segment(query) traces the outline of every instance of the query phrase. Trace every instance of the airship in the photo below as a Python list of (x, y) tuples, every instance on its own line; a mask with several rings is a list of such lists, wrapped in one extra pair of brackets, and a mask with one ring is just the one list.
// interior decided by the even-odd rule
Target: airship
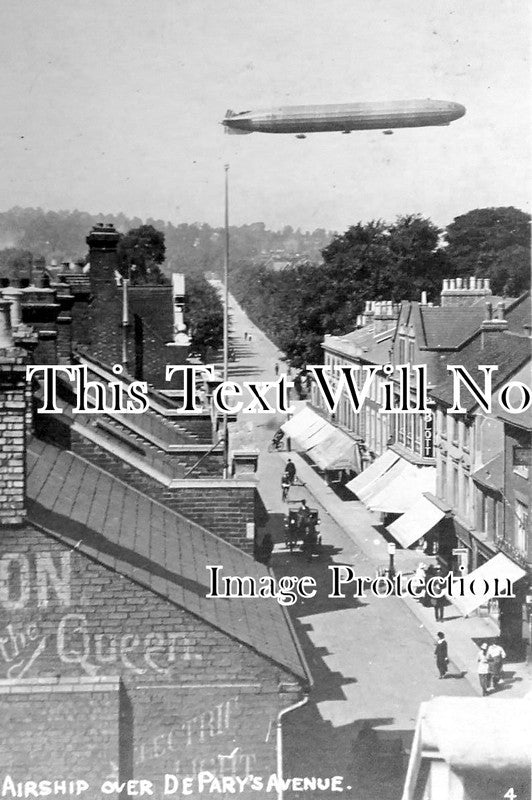
[(226, 133), (243, 135), (255, 132), (282, 134), (295, 134), (297, 138), (305, 138), (306, 133), (327, 132), (341, 132), (345, 134), (361, 130), (381, 130), (388, 135), (395, 129), (402, 128), (433, 126), (445, 126), (464, 115), (466, 111), (465, 107), (455, 102), (425, 99), (385, 102), (364, 102), (345, 104), (310, 105), (302, 106), (288, 106), (252, 111), (235, 112), (228, 110), (222, 122)]

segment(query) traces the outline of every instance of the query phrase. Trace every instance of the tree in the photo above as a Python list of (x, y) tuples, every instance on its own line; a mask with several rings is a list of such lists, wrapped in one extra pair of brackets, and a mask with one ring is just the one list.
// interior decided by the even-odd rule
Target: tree
[(353, 330), (357, 314), (361, 313), (365, 300), (417, 300), (423, 290), (435, 299), (441, 287), (441, 278), (452, 276), (452, 267), (439, 243), (441, 231), (429, 220), (417, 215), (399, 217), (393, 224), (377, 220), (364, 224), (360, 222), (350, 227), (344, 234), (336, 235), (322, 251), (323, 265), (304, 264), (277, 274), (265, 268), (253, 271), (244, 265), (233, 274), (232, 290), (254, 322), (266, 332), (285, 353), (292, 366), (303, 367), (308, 363), (320, 363), (322, 358), (321, 343), (325, 334), (342, 335)]
[(530, 215), (513, 207), (475, 209), (458, 217), (446, 228), (447, 255), (455, 270), (455, 274), (461, 277), (472, 276), (486, 278), (490, 278), (492, 291), (496, 294), (518, 295), (530, 287)]
[(0, 251), (0, 272), (6, 278), (10, 280), (26, 280), (31, 283), (32, 269), (32, 265), (34, 261), (34, 256), (31, 251), (18, 248), (6, 248)]
[(199, 353), (205, 360), (209, 349), (214, 350), (220, 348), (223, 342), (223, 307), (217, 291), (202, 277), (186, 275), (186, 308), (185, 321), (191, 335), (191, 350)]
[(164, 233), (155, 229), (152, 225), (142, 225), (129, 231), (120, 240), (118, 246), (118, 254), (121, 274), (125, 277), (130, 277), (133, 283), (164, 283), (165, 279), (159, 266), (164, 262), (166, 249)]

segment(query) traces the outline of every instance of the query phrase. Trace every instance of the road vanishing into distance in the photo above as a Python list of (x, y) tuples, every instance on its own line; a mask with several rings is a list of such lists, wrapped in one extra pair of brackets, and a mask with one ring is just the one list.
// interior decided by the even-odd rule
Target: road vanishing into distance
[[(368, 539), (374, 542), (380, 537), (376, 518), (360, 503), (354, 503), (356, 513), (348, 532), (335, 523), (325, 510), (331, 490), (325, 483), (315, 497), (304, 485), (291, 487), (287, 503), (281, 501), (281, 478), (287, 453), (268, 452), (268, 443), (286, 415), (257, 414), (240, 417), (231, 428), (231, 448), (255, 447), (260, 450), (258, 474), (259, 490), (270, 516), (267, 526), (276, 542), (271, 564), (274, 575), (313, 575), (319, 588), (314, 599), (300, 600), (288, 609), (314, 681), (307, 704), (283, 718), (283, 759), (286, 776), (344, 776), (344, 786), (349, 788), (340, 796), (355, 800), (399, 800), (408, 759), (404, 752), (411, 740), (420, 703), (438, 695), (478, 695), (467, 679), (451, 667), (447, 681), (439, 681), (433, 653), (433, 636), (400, 598), (332, 599), (327, 596), (330, 590), (330, 564), (354, 565), (358, 575), (375, 576), (376, 564), (364, 553), (358, 542)], [(229, 364), (229, 380), (273, 380), (275, 362), (283, 373), (286, 369), (279, 350), (248, 318), (234, 299), (230, 297), (231, 343), (237, 359)], [(301, 552), (289, 553), (284, 544), (284, 518), (289, 506), (304, 498), (320, 511), (323, 552), (309, 564)], [(382, 563), (387, 563), (386, 544), (382, 539)], [(294, 793), (287, 795), (292, 800), (310, 793)], [(330, 793), (323, 793), (324, 800), (330, 800)], [(452, 639), (448, 642), (452, 661)]]

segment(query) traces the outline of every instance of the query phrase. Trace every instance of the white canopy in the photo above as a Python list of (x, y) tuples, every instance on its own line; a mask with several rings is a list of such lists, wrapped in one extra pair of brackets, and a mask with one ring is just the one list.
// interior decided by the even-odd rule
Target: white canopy
[[(472, 572), (465, 576), (465, 588), (469, 590), (461, 598), (453, 595), (452, 601), (465, 617), (473, 611), (494, 597), (497, 592), (497, 586), (494, 579), (498, 578), (499, 591), (504, 591), (507, 579), (514, 583), (526, 574), (525, 570), (520, 567), (500, 551), (495, 556)], [(474, 579), (473, 592), (470, 587)], [(488, 590), (485, 594), (486, 583)]]
[(436, 525), (445, 516), (445, 512), (440, 509), (423, 495), (402, 515), (386, 528), (392, 535), (403, 547), (407, 548), (422, 537)]
[(352, 493), (356, 495), (362, 500), (368, 494), (373, 483), (382, 476), (399, 460), (399, 456), (391, 450), (387, 450), (380, 456), (362, 472), (345, 485)]
[(381, 489), (376, 493), (372, 492), (369, 498), (365, 500), (367, 507), (374, 511), (393, 514), (402, 514), (409, 510), (421, 497), (425, 491), (434, 493), (436, 489), (436, 467), (417, 466), (402, 459), (393, 467), (394, 473)]

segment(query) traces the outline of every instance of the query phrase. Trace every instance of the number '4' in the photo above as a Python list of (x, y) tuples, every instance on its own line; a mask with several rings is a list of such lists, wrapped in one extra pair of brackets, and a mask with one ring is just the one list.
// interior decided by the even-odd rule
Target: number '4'
[(512, 787), (504, 794), (503, 798), (506, 800), (516, 800), (517, 796), (514, 791), (513, 787)]

